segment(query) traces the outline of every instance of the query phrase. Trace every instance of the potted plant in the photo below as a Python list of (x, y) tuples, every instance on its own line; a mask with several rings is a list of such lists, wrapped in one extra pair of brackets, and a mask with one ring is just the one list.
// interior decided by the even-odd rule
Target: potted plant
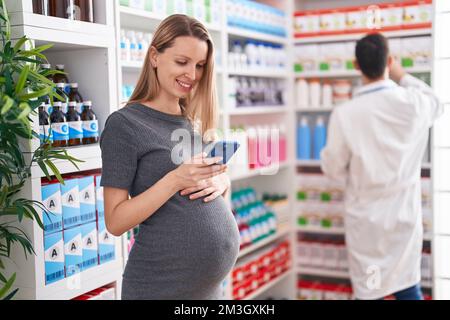
[(4, 0), (0, 0), (0, 142), (0, 299), (11, 299), (19, 290), (13, 288), (17, 273), (6, 275), (4, 261), (10, 258), (14, 243), (23, 249), (25, 257), (31, 254), (35, 254), (32, 243), (19, 224), (25, 219), (32, 219), (43, 229), (43, 224), (39, 214), (40, 210), (47, 213), (42, 203), (32, 199), (21, 198), (21, 191), (25, 183), (31, 176), (31, 165), (38, 164), (48, 178), (53, 174), (63, 184), (63, 179), (53, 161), (57, 159), (68, 160), (76, 166), (78, 160), (68, 155), (67, 150), (54, 148), (47, 141), (34, 150), (30, 147), (32, 139), (39, 139), (39, 133), (34, 131), (33, 123), (38, 121), (37, 112), (39, 105), (49, 98), (52, 103), (54, 99), (62, 100), (61, 96), (56, 93), (55, 86), (47, 77), (60, 72), (55, 70), (44, 70), (40, 65), (48, 62), (43, 52), (52, 46), (46, 45), (34, 48), (32, 41), (25, 36), (15, 42), (11, 38), (11, 28), (6, 6)]

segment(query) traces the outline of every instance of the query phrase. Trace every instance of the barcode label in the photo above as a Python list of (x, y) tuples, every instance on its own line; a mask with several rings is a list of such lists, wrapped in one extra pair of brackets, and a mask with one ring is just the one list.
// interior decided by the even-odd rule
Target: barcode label
[(106, 260), (114, 259), (115, 254), (116, 253), (113, 252), (103, 255), (100, 256), (101, 260), (105, 261)]
[(83, 268), (85, 268), (89, 266), (98, 264), (97, 258), (94, 258), (87, 260), (83, 262)]
[(52, 232), (50, 231), (61, 229), (62, 225), (62, 222), (56, 222), (58, 223), (54, 223), (50, 225), (45, 226), (45, 231), (48, 232)]
[(81, 216), (81, 220), (82, 222), (95, 219), (95, 212), (90, 212), (92, 213), (85, 214)]
[(64, 224), (75, 224), (79, 222), (79, 217), (77, 216), (78, 217), (66, 218), (64, 220)]
[(46, 281), (49, 282), (59, 278), (64, 277), (64, 271), (60, 271), (47, 275), (46, 276)]

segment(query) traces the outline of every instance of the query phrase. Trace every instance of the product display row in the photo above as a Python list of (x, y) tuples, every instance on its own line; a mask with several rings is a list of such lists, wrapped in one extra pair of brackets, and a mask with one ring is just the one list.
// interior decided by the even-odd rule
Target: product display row
[(112, 286), (106, 286), (99, 288), (86, 293), (71, 300), (116, 300), (116, 289)]
[(45, 281), (46, 285), (82, 272), (88, 269), (105, 263), (115, 259), (115, 238), (107, 231), (104, 219), (88, 223), (53, 233), (44, 235), (44, 241)]
[(277, 221), (276, 216), (271, 208), (264, 203), (257, 195), (254, 189), (250, 188), (234, 191), (231, 196), (232, 206), (232, 210), (238, 226), (240, 234), (240, 248), (242, 249), (258, 242), (277, 232)]
[(402, 2), (373, 4), (366, 6), (357, 6), (332, 9), (305, 11), (301, 11), (294, 13), (294, 31), (296, 37), (328, 35), (347, 33), (359, 33), (373, 31), (374, 29), (383, 31), (392, 30), (418, 28), (427, 28), (431, 27), (433, 9), (431, 0), (421, 0)]
[(331, 271), (348, 272), (348, 263), (347, 248), (343, 240), (331, 239), (324, 240), (319, 238), (315, 239), (301, 238), (297, 243), (296, 249), (298, 260), (298, 266), (301, 272), (301, 267), (313, 268), (320, 270)]
[(297, 298), (300, 300), (354, 300), (353, 291), (351, 285), (347, 284), (308, 280), (302, 279), (298, 281), (297, 288)]
[(240, 147), (229, 163), (230, 172), (237, 174), (242, 172), (246, 172), (250, 169), (255, 169), (262, 168), (287, 162), (287, 140), (286, 129), (284, 125), (273, 125), (269, 126), (250, 127), (245, 129), (243, 126), (234, 128), (230, 133), (228, 139), (238, 142)]
[(284, 106), (287, 101), (285, 97), (286, 93), (286, 83), (281, 80), (261, 78), (241, 77), (230, 77), (228, 83), (229, 92), (228, 95), (228, 106), (231, 110), (240, 107), (264, 106), (268, 105), (273, 106)]
[(336, 105), (350, 100), (352, 96), (353, 86), (352, 81), (347, 79), (325, 80), (320, 81), (316, 79), (307, 80), (303, 79), (296, 79), (296, 104), (297, 108), (302, 110), (309, 109), (329, 109)]
[(243, 41), (239, 40), (234, 40), (230, 45), (230, 51), (228, 54), (228, 65), (231, 70), (238, 71), (267, 71), (271, 70), (276, 71), (282, 71), (286, 69), (287, 54), (286, 50), (282, 45), (278, 45), (254, 40), (247, 40)]
[(216, 24), (220, 24), (220, 3), (216, 0), (120, 0), (120, 5), (122, 6), (154, 13), (156, 15), (163, 17), (167, 15), (177, 14), (186, 14), (195, 18), (202, 22)]
[(121, 29), (120, 38), (120, 55), (121, 61), (134, 61), (143, 62), (144, 60), (153, 37), (153, 34), (140, 31), (130, 30)]
[(33, 12), (37, 14), (62, 18), (81, 21), (89, 22), (94, 23), (94, 7), (93, 0), (33, 0)]
[(259, 3), (255, 1), (243, 0), (227, 0), (226, 6), (227, 21), (229, 26), (246, 29), (263, 33), (284, 37), (287, 35), (286, 16), (284, 12), (280, 10), (262, 3)]
[[(41, 144), (45, 143), (49, 143), (56, 147), (63, 147), (97, 143), (99, 138), (98, 125), (98, 120), (96, 115), (92, 109), (92, 101), (84, 100), (78, 89), (78, 83), (70, 83), (66, 72), (63, 65), (56, 65), (56, 70), (62, 73), (47, 76), (47, 78), (56, 84), (56, 91), (60, 96), (64, 100), (51, 102), (49, 98), (39, 106), (39, 134)], [(51, 65), (45, 64), (41, 66), (45, 73), (51, 70)]]
[[(294, 53), (294, 70), (299, 73), (319, 71), (323, 72), (342, 71), (351, 71), (355, 70), (353, 62), (355, 53), (355, 42), (350, 41), (346, 42), (341, 42), (317, 44), (304, 44), (295, 46)], [(413, 67), (430, 67), (432, 54), (431, 37), (427, 36), (420, 37), (396, 38), (389, 39), (390, 53), (399, 61), (406, 70)]]
[(292, 260), (290, 252), (290, 241), (284, 241), (269, 246), (253, 254), (238, 261), (232, 271), (232, 275), (233, 291), (232, 295), (234, 299), (239, 300), (243, 299), (254, 292), (259, 288), (277, 278), (282, 274), (290, 269), (292, 264)]
[[(326, 145), (327, 133), (327, 125), (323, 116), (302, 116), (298, 124), (297, 129), (297, 160), (320, 160), (320, 154), (322, 150)], [(314, 127), (310, 126), (314, 123)]]
[(46, 235), (57, 231), (61, 231), (84, 223), (104, 219), (103, 189), (100, 185), (101, 175), (83, 175), (79, 174), (70, 176), (64, 177), (64, 184), (59, 183), (58, 180), (51, 180), (43, 179), (41, 187), (41, 196), (42, 202), (46, 209), (43, 216), (44, 231)]

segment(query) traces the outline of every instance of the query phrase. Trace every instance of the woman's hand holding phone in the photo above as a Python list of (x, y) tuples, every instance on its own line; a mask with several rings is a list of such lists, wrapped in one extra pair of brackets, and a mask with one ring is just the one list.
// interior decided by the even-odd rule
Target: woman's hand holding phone
[(198, 187), (200, 185), (204, 184), (204, 180), (212, 178), (225, 172), (227, 168), (227, 165), (217, 164), (218, 162), (222, 161), (222, 157), (207, 158), (205, 153), (201, 153), (186, 161), (170, 173), (178, 191), (190, 188)]

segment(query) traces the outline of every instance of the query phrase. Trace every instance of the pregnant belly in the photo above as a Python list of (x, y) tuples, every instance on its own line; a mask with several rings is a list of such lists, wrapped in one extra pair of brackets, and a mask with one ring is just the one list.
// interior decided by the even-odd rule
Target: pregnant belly
[(239, 248), (239, 232), (234, 218), (221, 196), (210, 203), (204, 203), (200, 200), (196, 201), (191, 201), (180, 196), (175, 196), (151, 217), (142, 224), (134, 247), (131, 253), (125, 276), (152, 283), (158, 283), (158, 287), (166, 285), (173, 286), (179, 286), (179, 292), (188, 288), (195, 290), (212, 290), (213, 287), (217, 287), (220, 283), (231, 270), (236, 261)]

